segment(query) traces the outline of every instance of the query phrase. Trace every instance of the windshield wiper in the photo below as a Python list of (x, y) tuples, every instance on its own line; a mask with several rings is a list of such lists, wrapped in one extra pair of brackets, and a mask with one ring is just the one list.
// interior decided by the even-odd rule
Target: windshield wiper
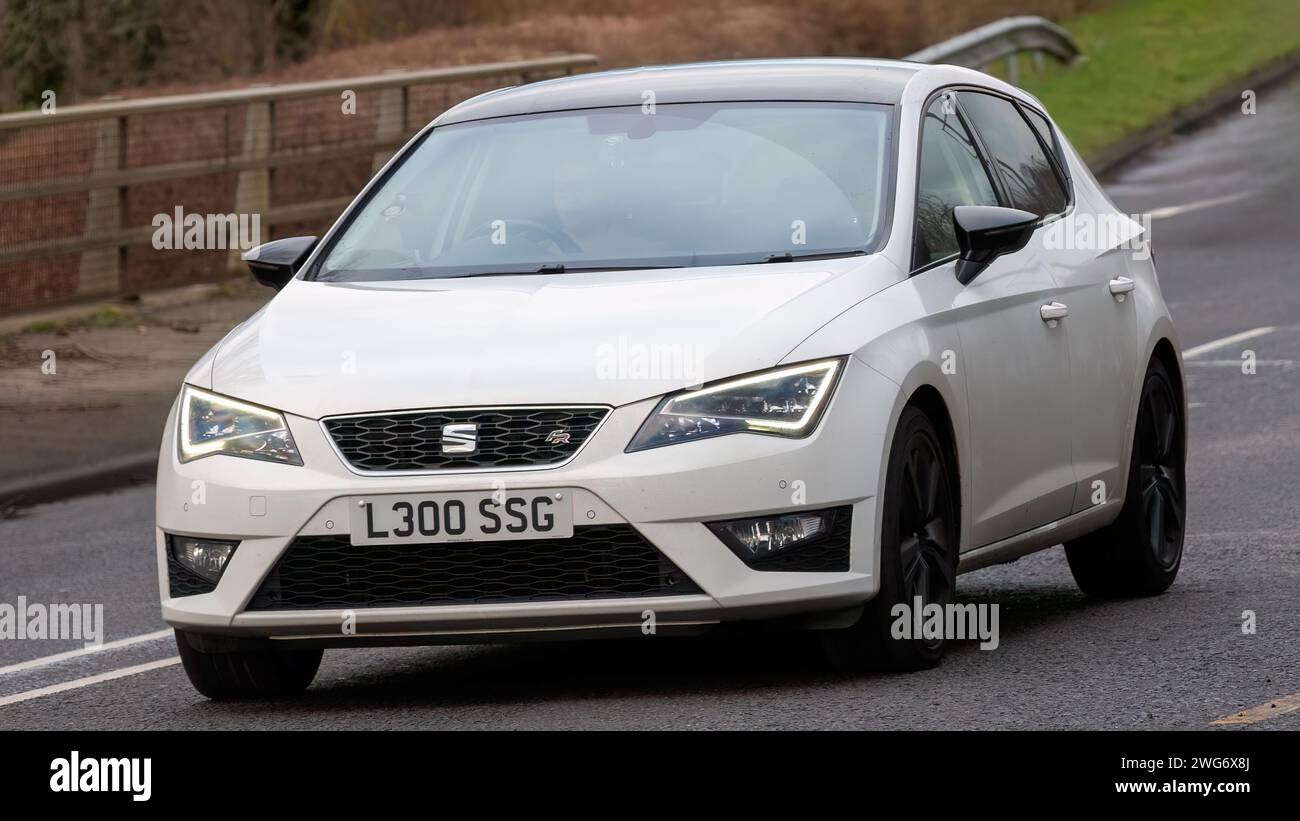
[(533, 270), (473, 272), (459, 273), (430, 277), (435, 279), (454, 278), (466, 278), (500, 276), (520, 276), (573, 273), (616, 271), (654, 270), (683, 267), (674, 265), (637, 265), (615, 266), (602, 265), (577, 267), (571, 267), (561, 263), (544, 264)]
[(865, 251), (858, 249), (840, 251), (824, 252), (813, 252), (805, 254), (794, 254), (790, 252), (781, 252), (770, 254), (760, 260), (754, 260), (747, 264), (781, 263), (798, 261), (835, 258), (865, 255)]

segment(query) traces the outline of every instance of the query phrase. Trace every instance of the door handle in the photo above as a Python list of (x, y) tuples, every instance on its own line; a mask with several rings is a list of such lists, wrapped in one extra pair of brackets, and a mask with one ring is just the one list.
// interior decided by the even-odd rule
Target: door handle
[(1119, 276), (1110, 280), (1108, 284), (1109, 291), (1116, 299), (1119, 303), (1125, 301), (1125, 295), (1134, 290), (1135, 284), (1133, 280), (1124, 276)]
[(1054, 301), (1040, 306), (1040, 316), (1043, 321), (1048, 323), (1049, 327), (1055, 327), (1058, 320), (1067, 317), (1069, 313), (1068, 306), (1058, 301)]

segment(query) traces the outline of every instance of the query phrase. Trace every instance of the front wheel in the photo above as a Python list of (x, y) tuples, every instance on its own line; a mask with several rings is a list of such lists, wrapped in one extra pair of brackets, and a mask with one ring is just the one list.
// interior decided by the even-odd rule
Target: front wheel
[(866, 604), (860, 620), (850, 628), (826, 632), (821, 638), (828, 661), (839, 671), (854, 672), (865, 670), (919, 670), (937, 665), (946, 649), (945, 637), (914, 636), (896, 629), (900, 618), (911, 620), (914, 609), (932, 604), (944, 608), (955, 601), (955, 583), (959, 542), (958, 503), (954, 496), (955, 485), (944, 447), (932, 421), (919, 408), (907, 407), (902, 414), (890, 450), (883, 500), (878, 595)]
[(235, 700), (267, 698), (297, 694), (306, 689), (314, 678), (323, 656), (322, 649), (292, 649), (274, 646), (273, 641), (241, 642), (211, 638), (177, 629), (175, 634), (182, 665), (193, 686), (203, 695), (214, 700)]
[(1130, 462), (1125, 499), (1121, 514), (1113, 524), (1065, 545), (1069, 566), (1079, 587), (1087, 594), (1100, 597), (1145, 596), (1161, 593), (1173, 583), (1181, 564), (1186, 516), (1184, 402), (1167, 369), (1159, 360), (1152, 360), (1144, 380)]

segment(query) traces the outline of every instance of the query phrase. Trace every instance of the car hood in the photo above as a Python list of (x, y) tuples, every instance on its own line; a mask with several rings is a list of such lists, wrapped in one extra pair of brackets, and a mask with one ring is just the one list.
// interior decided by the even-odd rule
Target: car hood
[(897, 269), (880, 256), (763, 265), (355, 283), (295, 281), (225, 339), (212, 355), (209, 381), (198, 365), (190, 379), (214, 391), (308, 417), (393, 409), (523, 404), (623, 404), (724, 377), (774, 366), (808, 336), (851, 305), (902, 278)]

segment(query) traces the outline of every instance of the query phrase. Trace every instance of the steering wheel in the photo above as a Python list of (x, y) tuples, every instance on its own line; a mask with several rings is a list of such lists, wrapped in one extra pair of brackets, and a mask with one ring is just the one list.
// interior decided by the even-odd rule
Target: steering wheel
[[(505, 223), (508, 241), (512, 228), (525, 237), (533, 237), (539, 239), (549, 239), (563, 252), (573, 254), (581, 254), (584, 250), (570, 235), (559, 229), (536, 221), (523, 219), (508, 219), (500, 221)], [(495, 220), (483, 224), (467, 235), (465, 239), (474, 239), (487, 236), (494, 230)]]

